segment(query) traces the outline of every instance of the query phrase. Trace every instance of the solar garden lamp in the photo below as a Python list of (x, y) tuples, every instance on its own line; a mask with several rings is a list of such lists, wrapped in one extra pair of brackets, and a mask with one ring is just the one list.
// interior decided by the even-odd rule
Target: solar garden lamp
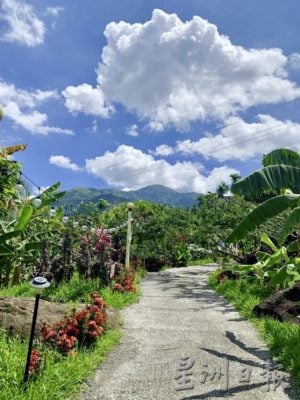
[(26, 195), (26, 191), (23, 185), (20, 182), (16, 184), (15, 188), (19, 197), (25, 197)]
[(88, 226), (87, 225), (83, 225), (81, 228), (82, 232), (86, 232), (88, 230)]
[(28, 284), (33, 288), (34, 288), (36, 293), (35, 300), (32, 322), (30, 335), (28, 349), (26, 365), (24, 375), (23, 381), (24, 389), (28, 388), (27, 387), (28, 382), (29, 378), (29, 372), (30, 362), (32, 350), (34, 335), (36, 323), (38, 311), (40, 296), (44, 289), (50, 286), (50, 282), (45, 278), (43, 277), (36, 277)]
[(62, 221), (65, 225), (67, 223), (69, 219), (68, 216), (65, 215), (62, 219)]
[(56, 214), (56, 210), (53, 206), (49, 211), (49, 215), (50, 217), (54, 217)]
[(42, 205), (42, 201), (41, 199), (37, 197), (38, 198), (33, 199), (32, 204), (33, 202), (34, 207), (38, 208)]

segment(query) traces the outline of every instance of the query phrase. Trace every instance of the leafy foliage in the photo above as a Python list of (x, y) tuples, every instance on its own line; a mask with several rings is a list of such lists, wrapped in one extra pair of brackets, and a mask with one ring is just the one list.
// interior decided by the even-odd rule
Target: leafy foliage
[(161, 185), (153, 185), (138, 190), (134, 190), (126, 192), (121, 190), (113, 189), (100, 189), (78, 188), (67, 191), (65, 197), (61, 200), (57, 202), (57, 205), (63, 207), (68, 210), (67, 212), (71, 214), (77, 211), (85, 214), (86, 204), (90, 203), (97, 207), (100, 200), (104, 200), (113, 206), (122, 203), (144, 201), (161, 204), (171, 205), (178, 207), (191, 207), (197, 204), (198, 194), (196, 193), (180, 193)]
[[(262, 235), (261, 240), (263, 244), (267, 245), (271, 253), (262, 251), (257, 251), (258, 262), (253, 265), (239, 266), (234, 268), (240, 272), (249, 274), (250, 273), (254, 274), (259, 280), (261, 284), (267, 283), (273, 286), (285, 287), (300, 279), (300, 267), (299, 258), (293, 254), (289, 254), (289, 251), (293, 251), (300, 252), (299, 240), (300, 230), (299, 228), (300, 216), (299, 210), (300, 194), (296, 194), (292, 194), (290, 189), (296, 189), (299, 193), (300, 161), (300, 154), (286, 149), (278, 149), (266, 155), (263, 160), (264, 168), (239, 181), (233, 185), (232, 190), (236, 192), (242, 192), (248, 195), (252, 193), (256, 194), (260, 190), (272, 190), (286, 193), (288, 188), (288, 194), (277, 195), (259, 205), (243, 219), (228, 237), (226, 241), (230, 242), (242, 239), (249, 233), (253, 231), (264, 223), (279, 215), (283, 212), (288, 210), (289, 212), (277, 233), (278, 245), (265, 234)], [(288, 247), (284, 245), (289, 238), (293, 238), (294, 242), (287, 242)], [(296, 241), (293, 235), (297, 229)], [(279, 163), (274, 165), (271, 163)]]

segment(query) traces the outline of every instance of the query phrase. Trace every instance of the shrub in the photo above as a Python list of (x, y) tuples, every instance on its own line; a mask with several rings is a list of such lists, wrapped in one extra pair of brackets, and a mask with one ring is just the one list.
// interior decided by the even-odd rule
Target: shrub
[(40, 371), (42, 363), (42, 354), (37, 350), (32, 350), (30, 357), (29, 369), (29, 373), (30, 377), (36, 376), (39, 371)]
[(103, 326), (106, 320), (105, 304), (102, 298), (100, 298), (98, 292), (91, 293), (92, 304), (79, 311), (74, 311), (72, 315), (65, 317), (60, 321), (51, 326), (44, 324), (41, 329), (43, 340), (62, 353), (66, 354), (72, 351), (74, 352), (78, 347), (85, 346), (89, 346), (96, 341), (97, 337), (102, 335), (105, 331)]
[(135, 276), (135, 271), (132, 269), (127, 270), (124, 268), (122, 268), (115, 277), (114, 280), (113, 290), (115, 291), (122, 292), (135, 292), (136, 288), (134, 284)]

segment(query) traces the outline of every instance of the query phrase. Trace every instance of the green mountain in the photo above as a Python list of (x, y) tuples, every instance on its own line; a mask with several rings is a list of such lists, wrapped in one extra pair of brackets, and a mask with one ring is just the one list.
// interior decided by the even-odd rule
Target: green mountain
[(56, 205), (62, 205), (67, 208), (76, 207), (82, 202), (92, 202), (96, 203), (101, 199), (107, 200), (110, 204), (116, 204), (124, 202), (134, 202), (139, 200), (143, 200), (155, 203), (164, 204), (180, 207), (191, 207), (197, 204), (198, 200), (199, 194), (193, 192), (189, 193), (180, 193), (174, 190), (161, 185), (153, 185), (137, 190), (125, 191), (114, 189), (77, 188), (66, 191), (65, 196), (58, 201)]

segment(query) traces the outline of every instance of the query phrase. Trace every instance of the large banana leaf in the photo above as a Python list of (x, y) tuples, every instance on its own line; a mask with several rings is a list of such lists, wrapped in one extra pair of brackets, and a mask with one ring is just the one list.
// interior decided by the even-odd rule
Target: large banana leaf
[(264, 168), (251, 174), (243, 179), (233, 184), (231, 189), (233, 193), (242, 195), (246, 197), (260, 194), (266, 191), (270, 191), (286, 189), (293, 189), (296, 193), (300, 193), (300, 167), (296, 167), (288, 165), (272, 165)]
[(278, 250), (278, 249), (270, 238), (266, 233), (262, 233), (261, 236), (261, 242), (262, 242), (268, 246), (269, 248), (273, 250), (273, 252), (277, 252)]
[(18, 216), (16, 223), (15, 230), (23, 230), (26, 226), (30, 220), (33, 213), (33, 208), (28, 204), (24, 206), (23, 207)]
[(300, 224), (300, 207), (295, 207), (297, 208), (293, 209), (289, 216), (287, 218), (283, 226), (282, 227), (280, 232), (278, 238), (279, 243), (282, 244), (287, 236)]
[(282, 212), (287, 209), (297, 206), (300, 199), (300, 195), (279, 195), (268, 200), (258, 206), (244, 218), (241, 222), (228, 237), (226, 240), (229, 243), (233, 243), (244, 238), (248, 233), (254, 230), (269, 219), (274, 217)]
[(63, 192), (59, 192), (54, 194), (51, 194), (51, 197), (43, 197), (42, 200), (42, 207), (52, 205), (55, 201), (64, 196), (66, 192), (64, 190)]
[(42, 192), (40, 197), (43, 198), (43, 197), (52, 196), (60, 186), (60, 182), (58, 182), (54, 184)]
[(264, 167), (266, 167), (272, 165), (281, 164), (288, 165), (296, 167), (300, 167), (300, 154), (292, 150), (288, 149), (277, 149), (265, 155), (262, 161)]
[(278, 251), (271, 255), (265, 260), (263, 264), (263, 268), (265, 268), (279, 264), (284, 262), (288, 262), (289, 258), (288, 259), (287, 251), (285, 247), (280, 248)]

